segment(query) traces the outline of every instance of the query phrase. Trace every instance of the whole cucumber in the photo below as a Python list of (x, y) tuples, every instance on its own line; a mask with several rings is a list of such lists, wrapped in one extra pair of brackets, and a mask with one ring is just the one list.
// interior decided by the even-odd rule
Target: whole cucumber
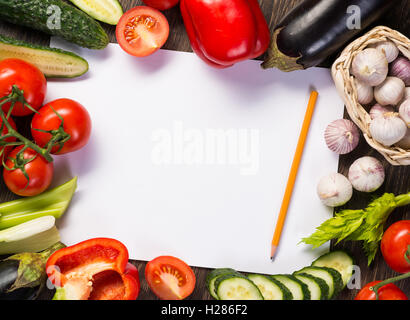
[(348, 43), (354, 37), (375, 21), (398, 0), (305, 0), (291, 11), (275, 28), (267, 57), (262, 65), (264, 69), (275, 67), (287, 72), (317, 66)]
[(80, 10), (60, 0), (0, 0), (0, 19), (16, 24), (39, 30), (51, 35), (59, 36), (70, 42), (77, 44), (77, 45), (91, 49), (103, 49), (108, 45), (109, 39), (106, 33), (98, 22)]

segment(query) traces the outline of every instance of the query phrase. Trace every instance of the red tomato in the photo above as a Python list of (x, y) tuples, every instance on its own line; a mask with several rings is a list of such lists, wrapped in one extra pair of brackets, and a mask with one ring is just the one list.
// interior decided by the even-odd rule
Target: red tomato
[(169, 256), (160, 256), (149, 262), (146, 267), (145, 272), (145, 277), (149, 286), (156, 296), (163, 300), (182, 300), (189, 296), (194, 291), (196, 280), (193, 270), (184, 262), (177, 258)]
[[(15, 85), (24, 92), (24, 97), (27, 103), (33, 108), (37, 110), (42, 106), (46, 94), (47, 84), (46, 79), (43, 73), (38, 68), (31, 64), (22, 60), (16, 59), (5, 59), (0, 62), (0, 97), (3, 97), (11, 93), (13, 85)], [(13, 108), (12, 115), (17, 116), (23, 116), (32, 114), (34, 112), (28, 108), (23, 106), (21, 102), (17, 102)], [(10, 107), (10, 103), (3, 104), (3, 109), (6, 113)]]
[[(4, 149), (4, 150), (0, 159), (0, 161), (6, 160), (8, 155), (13, 148), (12, 146), (8, 146), (6, 147), (0, 147), (0, 151)], [(16, 129), (16, 127), (15, 123), (11, 117), (8, 120), (8, 121), (13, 128)], [(17, 140), (13, 137), (12, 137), (4, 139), (7, 142), (13, 142)], [(4, 135), (8, 133), (6, 126), (3, 126), (3, 129), (1, 135)], [(1, 118), (0, 119), (0, 128), (2, 124), (2, 122), (3, 122)], [(2, 163), (2, 161), (0, 164), (1, 167)]]
[(126, 12), (121, 18), (116, 28), (116, 37), (119, 44), (124, 51), (131, 55), (139, 57), (147, 56), (155, 52), (164, 45), (169, 35), (169, 25), (165, 16), (159, 10), (145, 6), (138, 6)]
[[(382, 287), (378, 290), (379, 300), (408, 300), (407, 296), (394, 284), (390, 283)], [(355, 298), (355, 300), (376, 300), (376, 295), (374, 291), (369, 289), (382, 281), (375, 281), (368, 284), (362, 288)]]
[(65, 133), (69, 134), (70, 136), (61, 149), (59, 145), (55, 145), (50, 152), (57, 154), (63, 154), (75, 151), (86, 145), (90, 137), (91, 131), (91, 120), (88, 112), (81, 104), (69, 99), (58, 99), (47, 104), (40, 109), (39, 112), (34, 115), (31, 126), (32, 127), (31, 132), (36, 144), (44, 148), (53, 136), (49, 133), (47, 133), (36, 130), (39, 129), (48, 131), (53, 130), (57, 130), (61, 124), (61, 120), (56, 113), (57, 112), (64, 120), (63, 128)]
[[(23, 154), (23, 159), (30, 159), (35, 157), (33, 160), (24, 165), (24, 169), (28, 175), (29, 180), (25, 177), (21, 169), (8, 170), (4, 167), (3, 176), (5, 183), (10, 190), (14, 193), (21, 196), (32, 196), (40, 194), (48, 188), (51, 183), (53, 175), (53, 163), (47, 161), (41, 156), (37, 154), (34, 150), (27, 148)], [(8, 168), (13, 168), (14, 164), (12, 160), (13, 158), (15, 160), (18, 153), (24, 146), (18, 146), (9, 154), (5, 163)]]
[(410, 260), (410, 220), (403, 220), (395, 223), (390, 226), (386, 231), (383, 236), (381, 243), (381, 250), (384, 258), (386, 262), (391, 268), (397, 272), (401, 273), (405, 273), (410, 272), (410, 265), (406, 259), (406, 255)]
[(178, 4), (179, 0), (143, 0), (143, 1), (146, 5), (154, 8), (158, 10), (166, 10), (171, 8)]

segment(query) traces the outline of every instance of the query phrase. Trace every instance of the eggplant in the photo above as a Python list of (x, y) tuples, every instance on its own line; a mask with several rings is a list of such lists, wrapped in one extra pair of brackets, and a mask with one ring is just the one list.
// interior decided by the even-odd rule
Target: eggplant
[[(305, 0), (291, 11), (274, 29), (272, 39), (268, 53), (262, 65), (264, 69), (275, 67), (286, 72), (317, 66), (346, 45), (354, 37), (374, 22), (393, 5), (399, 0)], [(360, 18), (360, 28), (353, 26), (351, 22), (359, 22), (355, 15)]]
[(33, 300), (37, 298), (44, 286), (45, 281), (47, 277), (45, 267), (47, 260), (51, 254), (60, 249), (66, 247), (61, 243), (59, 242), (51, 247), (39, 253), (19, 253), (0, 261), (0, 300)]

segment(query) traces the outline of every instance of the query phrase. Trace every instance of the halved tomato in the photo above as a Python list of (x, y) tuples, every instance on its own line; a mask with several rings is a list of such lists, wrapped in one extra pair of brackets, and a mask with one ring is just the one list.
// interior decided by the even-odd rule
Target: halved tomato
[(169, 25), (165, 16), (159, 11), (153, 8), (146, 6), (137, 6), (125, 13), (121, 18), (116, 28), (116, 37), (119, 44), (124, 51), (133, 56), (142, 57), (150, 55), (162, 47), (168, 38), (169, 34)]
[(170, 256), (160, 256), (149, 262), (148, 263), (145, 269), (145, 277), (148, 284), (151, 289), (156, 296), (163, 300), (182, 300), (189, 296), (194, 291), (196, 280), (193, 270), (183, 261), (177, 258)]

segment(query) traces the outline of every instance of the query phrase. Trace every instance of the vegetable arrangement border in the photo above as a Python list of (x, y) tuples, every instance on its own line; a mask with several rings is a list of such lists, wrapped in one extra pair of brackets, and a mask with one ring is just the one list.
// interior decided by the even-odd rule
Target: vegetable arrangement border
[(366, 140), (371, 147), (375, 149), (385, 157), (387, 161), (393, 165), (410, 165), (410, 150), (405, 150), (396, 146), (387, 147), (374, 140), (371, 135), (369, 128), (371, 120), (369, 113), (358, 101), (357, 89), (354, 83), (354, 78), (350, 73), (350, 67), (355, 56), (365, 48), (371, 44), (385, 40), (389, 40), (395, 43), (404, 56), (410, 59), (410, 40), (402, 34), (394, 30), (384, 26), (378, 26), (373, 29), (363, 36), (359, 38), (346, 47), (339, 58), (335, 62), (332, 67), (332, 74), (336, 87), (344, 101), (350, 117), (355, 123), (361, 129)]

